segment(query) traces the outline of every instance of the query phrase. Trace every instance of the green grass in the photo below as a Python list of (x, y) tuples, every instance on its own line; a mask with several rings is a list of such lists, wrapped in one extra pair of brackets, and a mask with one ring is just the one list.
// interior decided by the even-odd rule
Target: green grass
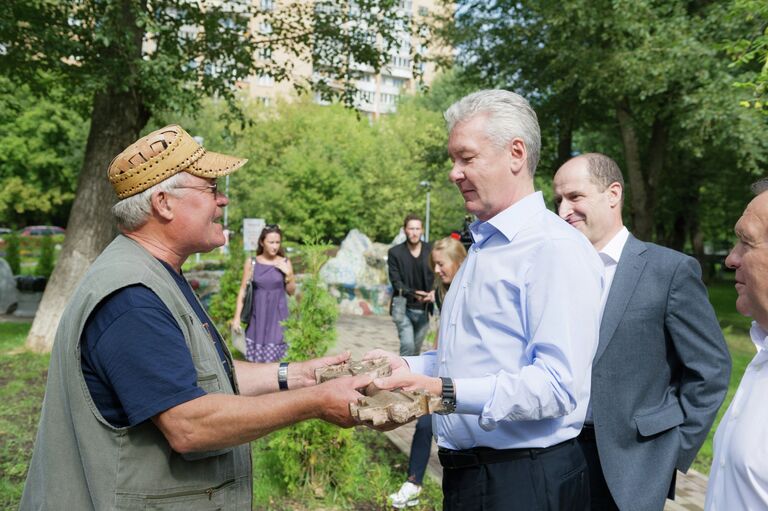
[(36, 354), (21, 349), (30, 325), (26, 323), (0, 323), (0, 509), (16, 509), (21, 496), (27, 465), (30, 458), (42, 400), (47, 372), (49, 356)]

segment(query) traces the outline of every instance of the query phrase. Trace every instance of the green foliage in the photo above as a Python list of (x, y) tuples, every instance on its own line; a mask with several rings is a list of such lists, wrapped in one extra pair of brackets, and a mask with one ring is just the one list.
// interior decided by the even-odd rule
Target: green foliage
[(230, 177), (230, 223), (237, 226), (243, 218), (265, 218), (267, 222), (280, 224), (287, 240), (301, 242), (315, 237), (339, 243), (351, 228), (357, 228), (375, 241), (390, 242), (398, 232), (404, 216), (409, 212), (423, 213), (425, 209), (425, 192), (418, 184), (425, 179), (432, 183), (431, 206), (431, 238), (443, 236), (462, 225), (463, 207), (461, 196), (447, 178), (449, 165), (445, 149), (446, 135), (441, 114), (415, 102), (401, 105), (397, 114), (371, 122), (338, 105), (320, 106), (306, 100), (279, 104), (272, 110), (252, 104), (247, 107), (247, 118), (254, 122), (246, 127), (220, 120), (223, 103), (210, 102), (197, 120), (184, 120), (196, 134), (202, 135), (211, 149), (232, 152), (249, 158), (248, 166)]
[(10, 266), (11, 270), (14, 275), (19, 275), (21, 272), (21, 264), (20, 241), (18, 234), (14, 233), (8, 234), (5, 239), (6, 243), (6, 260)]
[[(765, 117), (737, 106), (748, 94), (732, 86), (735, 81), (749, 78), (749, 73), (734, 67), (722, 50), (722, 41), (754, 34), (754, 27), (766, 24), (727, 15), (730, 2), (639, 1), (575, 0), (565, 2), (500, 0), (486, 3), (459, 1), (454, 16), (444, 19), (437, 33), (456, 49), (464, 80), (473, 81), (477, 87), (502, 87), (519, 92), (531, 100), (542, 126), (543, 148), (539, 171), (546, 179), (573, 153), (601, 151), (616, 159), (623, 170), (627, 184), (626, 210), (630, 226), (643, 239), (653, 239), (679, 249), (688, 247), (700, 253), (705, 239), (721, 239), (732, 226), (742, 209), (748, 183), (764, 170), (768, 155)], [(750, 4), (757, 10), (756, 2), (734, 0), (738, 3)]]
[(768, 60), (768, 5), (764, 0), (736, 0), (731, 3), (729, 11), (730, 18), (741, 21), (747, 26), (739, 35), (727, 43), (727, 51), (733, 59), (735, 64), (746, 71), (745, 77), (736, 84), (742, 87), (753, 93), (751, 98), (743, 100), (741, 105), (756, 109), (768, 114)]
[(55, 261), (55, 252), (54, 241), (51, 236), (44, 236), (41, 242), (41, 248), (36, 270), (36, 274), (39, 276), (43, 276), (49, 279), (54, 269)]
[(49, 84), (51, 93), (42, 98), (35, 96), (27, 85), (20, 87), (0, 75), (0, 181), (4, 184), (0, 191), (0, 223), (16, 225), (43, 224), (64, 224), (74, 195), (77, 173), (81, 164), (87, 128), (87, 123), (73, 110), (65, 106), (60, 94), (60, 85), (53, 83)]
[(212, 297), (209, 307), (208, 312), (220, 333), (229, 341), (230, 331), (229, 325), (234, 315), (237, 297), (242, 279), (242, 269), (245, 255), (242, 248), (242, 241), (238, 238), (234, 238), (230, 240), (229, 251), (229, 256), (226, 262), (226, 268), (219, 282), (219, 292)]
[[(4, 34), (0, 73), (44, 90), (40, 72), (55, 74), (81, 98), (80, 106), (87, 109), (93, 96), (105, 91), (112, 94), (130, 91), (136, 94), (142, 107), (152, 112), (193, 111), (204, 97), (219, 96), (235, 106), (236, 83), (252, 76), (269, 75), (277, 80), (294, 79), (299, 89), (318, 88), (327, 98), (340, 96), (351, 106), (354, 81), (367, 66), (377, 70), (385, 64), (399, 44), (399, 33), (410, 30), (410, 18), (391, 0), (368, 0), (357, 2), (359, 9), (350, 9), (334, 0), (275, 2), (274, 8), (262, 9), (258, 2), (179, 2), (175, 0), (160, 0), (149, 3), (136, 0), (71, 0), (55, 2), (20, 0), (9, 0), (0, 21), (0, 33)], [(294, 63), (284, 58), (286, 54), (314, 65), (314, 74), (294, 73)]]
[[(321, 421), (314, 420), (297, 424), (277, 432), (269, 438), (269, 452), (264, 455), (274, 457), (273, 467), (278, 470), (288, 495), (299, 495), (309, 490), (316, 494), (323, 494), (327, 488), (344, 496), (346, 491), (352, 491), (365, 481), (361, 480), (365, 459), (363, 445), (356, 441), (352, 432)], [(289, 319), (284, 322), (286, 341), (289, 347), (286, 359), (291, 360), (314, 358), (324, 355), (328, 348), (336, 339), (335, 324), (338, 313), (336, 303), (319, 279), (319, 270), (326, 258), (322, 251), (328, 248), (313, 242), (301, 248), (307, 272), (301, 282), (300, 299), (292, 299)]]
[(286, 356), (287, 360), (301, 360), (323, 356), (331, 345), (336, 342), (336, 331), (335, 326), (338, 315), (338, 308), (335, 299), (330, 295), (319, 277), (319, 270), (327, 258), (324, 253), (328, 247), (315, 242), (311, 242), (301, 247), (305, 269), (305, 273), (300, 284), (299, 297), (291, 300), (289, 318), (284, 322), (285, 334), (285, 340), (289, 347)]

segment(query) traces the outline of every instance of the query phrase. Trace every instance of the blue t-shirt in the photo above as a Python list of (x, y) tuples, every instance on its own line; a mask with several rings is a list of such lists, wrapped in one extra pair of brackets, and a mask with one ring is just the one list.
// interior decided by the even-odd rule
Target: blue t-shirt
[[(86, 323), (81, 338), (82, 368), (86, 383), (96, 406), (107, 421), (117, 427), (134, 426), (168, 409), (206, 394), (197, 384), (196, 369), (182, 332), (170, 311), (155, 293), (143, 285), (133, 285), (116, 291), (107, 297), (93, 310)], [(209, 323), (208, 319), (185, 278), (163, 262), (202, 323)], [(231, 379), (231, 369), (223, 351), (221, 339), (214, 328), (208, 327), (224, 366)]]

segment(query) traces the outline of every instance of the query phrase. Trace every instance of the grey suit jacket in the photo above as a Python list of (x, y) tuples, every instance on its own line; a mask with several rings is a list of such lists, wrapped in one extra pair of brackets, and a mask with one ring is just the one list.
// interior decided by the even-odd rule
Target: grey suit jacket
[(630, 235), (620, 258), (603, 313), (598, 347), (593, 364), (591, 402), (599, 456), (606, 481), (619, 508), (623, 510), (662, 510), (676, 468), (686, 472), (706, 437), (717, 412), (725, 397), (731, 368), (730, 355), (701, 278), (700, 266), (696, 260), (683, 254), (654, 244), (642, 242)]

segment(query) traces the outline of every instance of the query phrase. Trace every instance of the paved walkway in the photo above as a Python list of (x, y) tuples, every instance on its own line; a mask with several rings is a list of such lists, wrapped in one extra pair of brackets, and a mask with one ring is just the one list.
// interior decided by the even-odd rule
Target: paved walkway
[[(337, 323), (338, 341), (333, 353), (350, 350), (354, 358), (359, 358), (368, 351), (377, 347), (397, 352), (399, 344), (396, 330), (393, 323), (389, 317), (341, 315)], [(693, 470), (686, 474), (678, 473), (676, 490), (677, 496), (676, 501), (668, 501), (664, 511), (696, 511), (703, 510), (707, 481), (707, 477)], [(413, 422), (390, 432), (385, 433), (393, 443), (405, 453), (409, 453), (411, 440), (413, 433)], [(433, 449), (427, 473), (439, 482), (443, 474), (436, 453), (436, 447), (433, 442)]]

